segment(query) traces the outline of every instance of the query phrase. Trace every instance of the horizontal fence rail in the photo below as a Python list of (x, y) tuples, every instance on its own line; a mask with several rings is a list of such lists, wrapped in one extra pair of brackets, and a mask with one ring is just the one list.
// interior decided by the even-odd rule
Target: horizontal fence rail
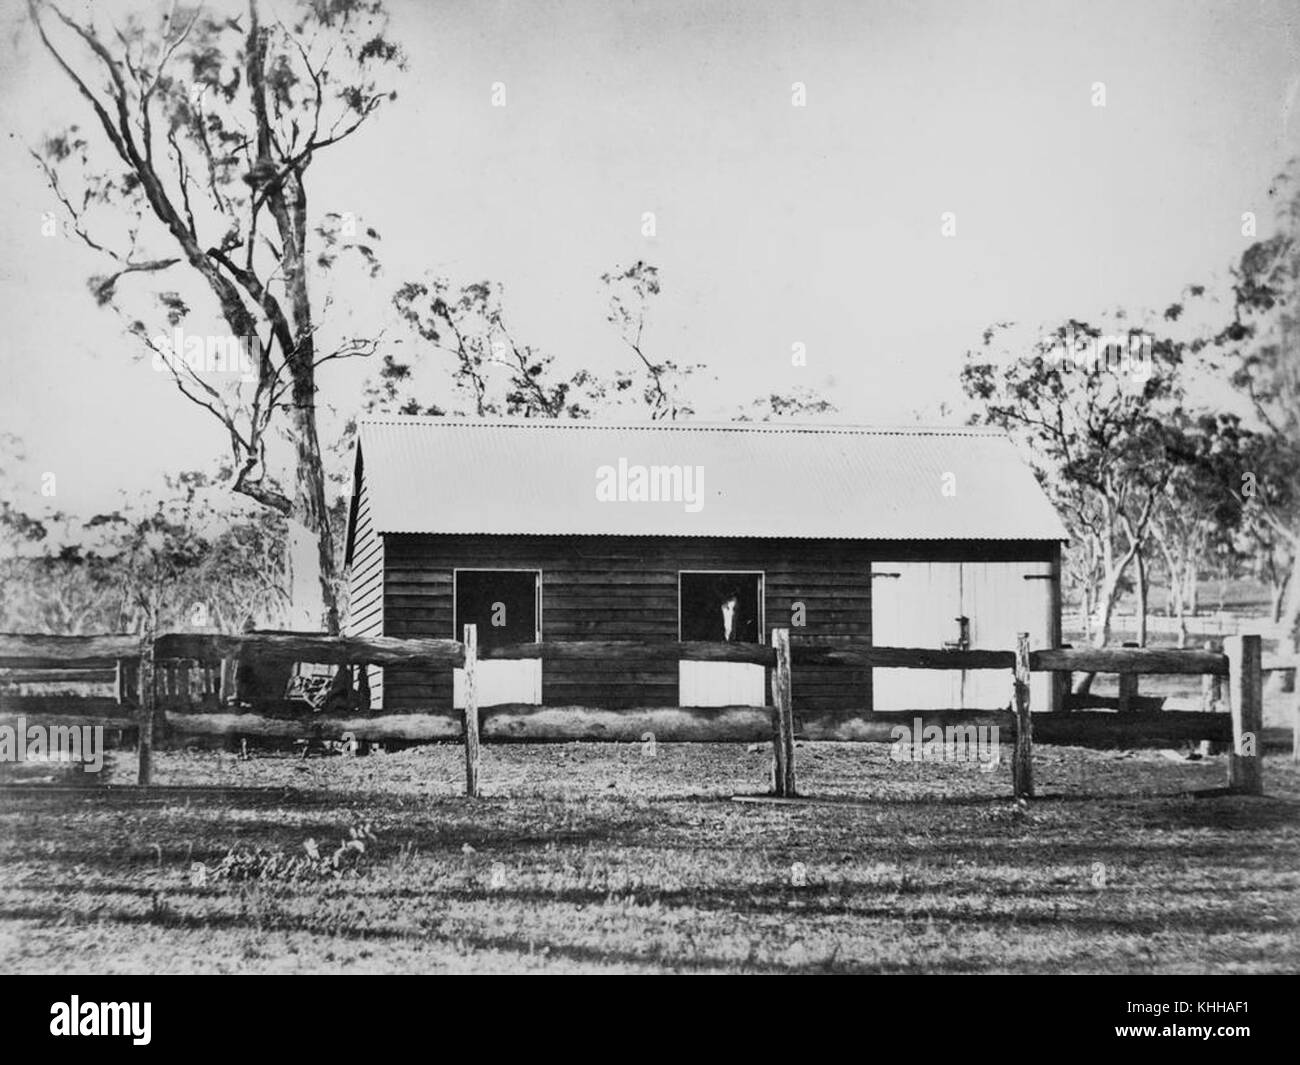
[(1036, 672), (1087, 672), (1129, 675), (1228, 675), (1228, 657), (1224, 654), (1210, 651), (1136, 648), (1086, 648), (1082, 649), (1045, 649), (1030, 652), (1030, 668)]
[[(433, 638), (332, 636), (312, 634), (250, 634), (170, 633), (158, 635), (154, 643), (155, 660), (184, 659), (207, 662), (246, 656), (266, 661), (305, 662), (339, 665), (462, 667), (465, 647), (460, 641)], [(516, 644), (478, 650), (478, 660), (606, 660), (624, 657), (645, 661), (738, 662), (775, 667), (776, 652), (771, 645), (694, 641), (590, 640)], [(1123, 674), (1228, 675), (1227, 655), (1213, 651), (1135, 648), (1039, 649), (1029, 652), (1032, 672), (1090, 672)], [(840, 665), (856, 668), (906, 668), (926, 670), (1012, 670), (1015, 664), (1015, 651), (884, 647), (852, 644), (824, 645), (791, 642), (791, 657), (795, 665)], [(107, 635), (67, 637), (0, 634), (0, 670), (55, 670), (73, 665), (110, 670), (116, 661), (138, 659), (141, 639), (133, 636)], [(1262, 663), (1265, 671), (1295, 671), (1297, 662), (1291, 657), (1271, 656)]]
[[(773, 791), (795, 794), (792, 665), (933, 670), (1002, 670), (1008, 673), (1007, 709), (992, 711), (846, 711), (832, 719), (809, 719), (796, 731), (801, 739), (891, 742), (900, 728), (996, 727), (1013, 742), (1013, 786), (1017, 795), (1032, 795), (1032, 741), (1089, 746), (1191, 742), (1230, 744), (1230, 786), (1235, 790), (1260, 793), (1258, 746), (1262, 729), (1262, 677), (1269, 672), (1295, 673), (1296, 658), (1262, 655), (1259, 636), (1228, 637), (1224, 651), (1125, 648), (1031, 649), (1023, 638), (1015, 650), (905, 648), (801, 642), (786, 629), (773, 630), (771, 644), (622, 640), (544, 642), (480, 648), (472, 626), (461, 639), (334, 636), (311, 633), (164, 633), (151, 639), (128, 635), (59, 636), (0, 634), (0, 726), (37, 718), (61, 724), (139, 731), (141, 783), (149, 782), (154, 732), (183, 736), (240, 736), (466, 742), (466, 793), (479, 793), (479, 742), (578, 740), (773, 741)], [(771, 706), (605, 708), (524, 704), (478, 705), (477, 664), (483, 660), (674, 661), (749, 663), (771, 669)], [(234, 677), (239, 663), (315, 663), (339, 666), (397, 666), (464, 671), (467, 708), (462, 716), (448, 715), (446, 707), (387, 714), (337, 710), (277, 718), (237, 704)], [(1077, 710), (1029, 714), (1028, 677), (1032, 673), (1116, 673), (1121, 682), (1119, 698), (1092, 696), (1086, 705), (1115, 705), (1120, 712)], [(1226, 704), (1227, 713), (1161, 710), (1162, 700), (1136, 694), (1138, 675), (1202, 675), (1206, 710)], [(14, 693), (15, 686), (61, 683), (113, 685), (113, 697)], [(1292, 751), (1300, 760), (1300, 688), (1298, 684)]]
[(445, 666), (460, 667), (464, 661), (464, 648), (460, 642), (446, 639), (381, 637), (331, 636), (310, 634), (162, 634), (155, 641), (155, 657), (206, 660), (251, 656), (265, 661), (304, 662), (338, 665), (417, 666)]
[(604, 660), (627, 658), (642, 661), (691, 661), (747, 663), (775, 667), (776, 657), (773, 647), (760, 644), (685, 641), (595, 640), (528, 643), (478, 650), (479, 660), (505, 660), (540, 659), (544, 661), (573, 660)]
[(0, 666), (7, 668), (64, 668), (74, 665), (101, 667), (112, 667), (118, 659), (138, 657), (141, 647), (141, 637), (126, 635), (58, 636), (0, 634)]

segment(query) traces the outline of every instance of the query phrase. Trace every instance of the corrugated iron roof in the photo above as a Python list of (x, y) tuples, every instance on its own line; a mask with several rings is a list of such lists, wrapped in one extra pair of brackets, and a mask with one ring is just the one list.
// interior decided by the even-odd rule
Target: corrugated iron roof
[[(370, 491), (372, 520), (380, 533), (585, 534), (917, 540), (984, 539), (1068, 540), (1058, 515), (1004, 433), (982, 428), (883, 428), (756, 424), (707, 425), (696, 423), (613, 425), (579, 421), (500, 421), (384, 416), (360, 421), (358, 448)], [(660, 494), (677, 498), (636, 502), (637, 481), (648, 481), (650, 467), (678, 467), (684, 479), (661, 481)], [(697, 471), (702, 471), (702, 492), (695, 493)]]

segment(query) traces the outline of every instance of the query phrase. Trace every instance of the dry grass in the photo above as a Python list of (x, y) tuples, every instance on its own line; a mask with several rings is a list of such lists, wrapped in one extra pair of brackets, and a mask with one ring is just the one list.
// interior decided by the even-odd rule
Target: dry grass
[[(236, 757), (209, 752), (162, 752), (153, 790), (95, 786), (52, 793), (15, 786), (0, 796), (0, 972), (556, 971), (946, 972), (1295, 972), (1300, 958), (1300, 772), (1281, 755), (1266, 759), (1267, 799), (1192, 796), (1225, 782), (1224, 760), (1176, 761), (1166, 755), (1040, 747), (1034, 754), (1040, 798), (1027, 805), (1010, 801), (1006, 766), (988, 774), (968, 765), (899, 765), (883, 745), (804, 744), (798, 752), (801, 790), (823, 801), (803, 806), (737, 803), (730, 796), (764, 789), (770, 754), (740, 745), (660, 745), (651, 759), (636, 745), (489, 746), (484, 752), (482, 801), (463, 799), (460, 749), (442, 745), (362, 758)], [(334, 873), (281, 875), (310, 839), (327, 855), (365, 821), (374, 835)], [(223, 877), (217, 870), (233, 849), (240, 869), (266, 867), (266, 876)], [(134, 760), (123, 754), (112, 768), (118, 780), (131, 780)]]

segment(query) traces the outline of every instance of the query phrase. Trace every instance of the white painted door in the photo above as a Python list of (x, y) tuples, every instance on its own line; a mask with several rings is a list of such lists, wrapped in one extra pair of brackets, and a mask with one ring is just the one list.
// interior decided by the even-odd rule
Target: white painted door
[[(873, 641), (874, 645), (937, 648), (960, 639), (960, 617), (967, 617), (969, 646), (974, 649), (1014, 650), (1018, 632), (1029, 632), (1031, 649), (1050, 646), (1052, 629), (1050, 563), (919, 563), (873, 563)], [(933, 671), (876, 668), (873, 673), (875, 710), (948, 709), (1000, 709), (1011, 705), (1011, 670)], [(1050, 675), (1036, 673), (1031, 680), (1031, 704), (1036, 710), (1049, 708)]]
[[(904, 563), (872, 563), (872, 643), (877, 646), (936, 648), (957, 637), (957, 618), (961, 613), (961, 563), (908, 562)], [(873, 708), (880, 711), (901, 710), (952, 709), (960, 707), (960, 672), (878, 668), (873, 671)]]
[[(1047, 563), (965, 563), (963, 567), (963, 612), (970, 620), (970, 646), (975, 649), (1015, 649), (1018, 632), (1029, 632), (1031, 651), (1051, 646), (1051, 565)], [(962, 706), (968, 709), (998, 709), (1011, 705), (1012, 683), (1010, 671), (969, 671)], [(1049, 710), (1051, 674), (1034, 672), (1031, 676), (1030, 705), (1035, 710)]]
[(708, 707), (725, 706), (766, 706), (765, 678), (766, 672), (764, 666), (748, 663), (680, 661), (679, 666), (679, 691), (682, 706)]

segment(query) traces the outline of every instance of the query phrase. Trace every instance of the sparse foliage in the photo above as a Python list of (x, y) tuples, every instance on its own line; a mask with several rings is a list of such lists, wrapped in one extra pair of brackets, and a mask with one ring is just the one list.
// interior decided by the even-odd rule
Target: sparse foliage
[[(133, 14), (113, 24), (101, 10), (76, 19), (50, 0), (28, 0), (36, 33), (57, 68), (77, 89), (92, 121), (65, 126), (32, 152), (81, 240), (106, 260), (105, 270), (88, 279), (96, 303), (114, 306), (185, 397), (220, 422), (229, 440), (232, 488), (287, 517), (300, 532), (294, 564), (316, 576), (322, 625), (336, 632), (335, 551), (327, 509), (315, 411), (317, 369), (327, 361), (374, 352), (376, 338), (350, 338), (327, 348), (319, 335), (329, 301), (313, 302), (308, 283), (352, 251), (372, 276), (377, 267), (374, 230), (351, 233), (337, 210), (313, 218), (308, 199), (308, 171), (322, 155), (354, 134), (392, 93), (379, 86), (385, 69), (403, 63), (398, 45), (386, 38), (383, 4), (369, 0), (334, 0), (281, 6), (266, 20), (257, 0), (236, 15), (174, 2), (153, 20)], [(247, 350), (247, 374), (216, 375), (166, 347), (160, 339), (182, 325), (206, 335), (196, 301), (212, 303), (229, 336)], [(277, 427), (289, 436), (292, 486), (283, 483), (268, 449)], [(122, 291), (128, 279), (147, 278), (151, 305), (138, 313)]]

